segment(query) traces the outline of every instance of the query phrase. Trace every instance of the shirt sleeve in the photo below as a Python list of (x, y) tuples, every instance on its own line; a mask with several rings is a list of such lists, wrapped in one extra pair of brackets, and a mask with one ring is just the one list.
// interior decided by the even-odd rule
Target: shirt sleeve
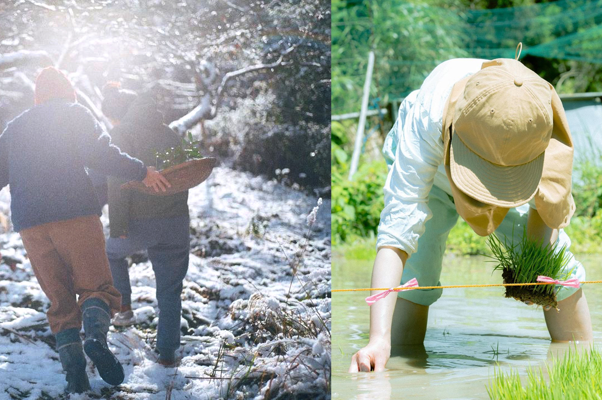
[(384, 188), (384, 194), (385, 206), (382, 212), (378, 229), (377, 248), (384, 246), (390, 246), (401, 249), (410, 255), (416, 252), (418, 239), (424, 232), (424, 227), (427, 220), (431, 218), (432, 214), (428, 206), (428, 195), (432, 187), (438, 166), (443, 162), (443, 143), (441, 139), (440, 122), (434, 121), (419, 100), (415, 102), (405, 100), (401, 105), (398, 120), (393, 128), (397, 132), (392, 132), (398, 139), (395, 155)]
[(109, 221), (110, 231), (110, 238), (117, 238), (128, 235), (129, 228), (130, 204), (131, 190), (121, 190), (120, 185), (126, 181), (117, 178), (109, 177), (108, 184)]
[(8, 132), (8, 126), (4, 131), (0, 137), (0, 189), (4, 188), (5, 186), (9, 184), (9, 155)]
[(116, 146), (111, 143), (111, 138), (88, 110), (79, 105), (80, 110), (78, 116), (78, 129), (80, 153), (86, 167), (92, 168), (105, 175), (118, 177), (128, 180), (143, 180), (146, 175), (146, 168), (143, 162), (124, 153)]
[[(127, 182), (126, 179), (115, 177), (108, 177), (108, 193), (109, 215), (110, 237), (115, 238), (128, 235), (129, 227), (131, 190), (121, 190), (121, 185)], [(118, 131), (118, 129), (114, 129), (113, 142), (121, 149), (129, 153), (132, 149), (129, 144)]]

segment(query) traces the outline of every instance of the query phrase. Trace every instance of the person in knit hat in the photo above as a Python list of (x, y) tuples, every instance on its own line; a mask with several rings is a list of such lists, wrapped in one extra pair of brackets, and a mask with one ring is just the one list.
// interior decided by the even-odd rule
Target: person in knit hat
[[(524, 233), (545, 244), (556, 243), (559, 249), (564, 247), (569, 261), (562, 272), (581, 281), (585, 280), (584, 267), (569, 251), (570, 240), (563, 230), (569, 223), (575, 207), (571, 192), (573, 144), (561, 101), (552, 86), (517, 60), (451, 59), (437, 66), (426, 79), (420, 88), (407, 96), (400, 107), (397, 121), (385, 141), (383, 152), (389, 167), (389, 174), (384, 188), (385, 204), (378, 229), (377, 252), (372, 275), (372, 287), (396, 287), (416, 279), (420, 286), (438, 286), (447, 237), (460, 215), (479, 236), (496, 234), (518, 245)], [(384, 370), (393, 345), (422, 345), (426, 334), (429, 307), (442, 296), (442, 289), (400, 291), (397, 296), (374, 293), (370, 314), (370, 342), (352, 357), (349, 372)], [(556, 286), (558, 310), (544, 309), (544, 316), (552, 341), (592, 341), (593, 335), (588, 305), (582, 288)]]
[[(110, 142), (110, 138), (87, 108), (77, 103), (76, 93), (69, 79), (57, 68), (49, 67), (42, 70), (36, 81), (34, 106), (9, 122), (0, 138), (0, 188), (9, 185), (11, 196), (11, 217), (14, 228), (21, 236), (35, 275), (50, 304), (47, 315), (67, 381), (67, 393), (81, 393), (90, 389), (84, 351), (94, 363), (102, 379), (115, 386), (124, 381), (123, 367), (108, 348), (106, 339), (111, 316), (119, 309), (121, 301), (119, 292), (114, 288), (105, 249), (103, 228), (99, 218), (100, 206), (85, 168), (93, 168), (105, 174), (139, 181), (160, 191), (170, 186), (163, 176), (154, 169), (122, 152)], [(79, 334), (83, 322), (85, 341), (83, 347)]]

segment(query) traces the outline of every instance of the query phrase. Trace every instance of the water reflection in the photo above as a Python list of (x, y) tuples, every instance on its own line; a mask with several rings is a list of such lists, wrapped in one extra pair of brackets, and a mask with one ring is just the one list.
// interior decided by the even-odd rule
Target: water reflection
[(397, 358), (404, 360), (404, 364), (408, 366), (411, 369), (417, 369), (415, 368), (423, 369), (427, 368), (428, 364), (428, 355), (425, 346), (421, 344), (422, 345), (410, 345), (398, 346), (392, 347), (391, 354), (391, 360), (389, 364), (389, 368), (392, 368), (397, 359)]
[(368, 374), (355, 374), (351, 375), (351, 379), (356, 382), (358, 394), (356, 398), (360, 400), (387, 399), (385, 400), (391, 399), (392, 394), (391, 375), (390, 371), (381, 372)]
[[(361, 294), (333, 294), (333, 364), (332, 387), (333, 399), (489, 399), (486, 388), (496, 367), (518, 370), (524, 376), (528, 368), (542, 366), (556, 358), (562, 357), (571, 348), (581, 351), (589, 349), (590, 343), (571, 344), (550, 342), (541, 308), (537, 309), (503, 297), (503, 288), (489, 289), (458, 289), (445, 291), (441, 300), (431, 307), (429, 314), (429, 326), (424, 346), (400, 346), (392, 349), (392, 356), (385, 372), (350, 374), (346, 373), (352, 354), (368, 343), (369, 312)], [(491, 274), (491, 266), (479, 258), (447, 259), (442, 280), (447, 284), (470, 283), (493, 283), (501, 281), (499, 277)], [(356, 263), (345, 261), (344, 269), (335, 259), (333, 263), (333, 287), (364, 287), (372, 271), (368, 262)], [(593, 285), (584, 289), (590, 305), (595, 341), (602, 341), (602, 285)], [(598, 258), (580, 258), (586, 267), (589, 280), (602, 279), (602, 270)]]

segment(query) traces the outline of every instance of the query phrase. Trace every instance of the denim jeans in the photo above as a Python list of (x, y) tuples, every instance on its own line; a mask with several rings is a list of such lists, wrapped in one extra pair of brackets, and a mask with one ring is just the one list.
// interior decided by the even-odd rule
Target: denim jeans
[[(421, 286), (441, 286), (440, 279), (443, 258), (449, 233), (456, 223), (458, 216), (452, 197), (437, 186), (433, 186), (428, 199), (428, 205), (433, 214), (431, 219), (426, 222), (424, 234), (418, 239), (418, 250), (407, 261), (404, 267), (401, 283), (405, 283), (415, 277)], [(524, 228), (527, 224), (529, 205), (525, 204), (510, 210), (498, 228), (494, 233), (503, 241), (505, 236), (516, 244), (520, 242)], [(571, 242), (567, 234), (561, 228), (557, 242), (558, 248), (565, 246), (567, 254), (570, 260), (563, 271), (573, 270), (570, 277), (585, 281), (585, 271), (583, 265), (577, 261), (570, 251)], [(417, 304), (430, 306), (442, 296), (442, 289), (431, 289), (429, 290), (415, 290), (399, 292), (398, 296)], [(567, 287), (560, 287), (556, 295), (558, 301), (565, 300), (579, 289)]]
[(181, 294), (183, 287), (182, 283), (187, 272), (189, 260), (189, 215), (167, 218), (137, 219), (129, 221), (129, 228), (128, 237), (123, 239), (108, 238), (106, 248), (107, 254), (115, 286), (122, 296), (122, 305), (127, 305), (131, 303), (131, 288), (126, 257), (138, 251), (146, 249), (154, 271), (156, 280), (156, 294), (159, 310), (159, 320), (157, 332), (157, 349), (168, 351), (178, 349), (180, 341)]

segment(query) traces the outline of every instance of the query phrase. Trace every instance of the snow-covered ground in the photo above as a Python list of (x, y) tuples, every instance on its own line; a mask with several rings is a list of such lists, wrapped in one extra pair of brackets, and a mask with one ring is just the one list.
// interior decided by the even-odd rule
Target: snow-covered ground
[[(167, 369), (156, 363), (157, 356), (154, 351), (157, 317), (154, 275), (145, 255), (135, 256), (130, 271), (133, 289), (132, 297), (138, 323), (133, 327), (110, 331), (109, 336), (110, 345), (124, 365), (127, 380), (119, 387), (112, 387), (102, 381), (89, 362), (88, 369), (93, 391), (85, 395), (72, 395), (71, 399), (98, 398), (125, 399), (243, 399), (330, 398), (330, 281), (330, 201), (324, 200), (311, 227), (307, 220), (318, 199), (263, 178), (218, 167), (208, 182), (210, 190), (204, 184), (190, 191), (189, 204), (191, 216), (191, 260), (182, 296), (183, 300), (181, 363), (177, 369)], [(0, 399), (62, 399), (66, 383), (45, 315), (49, 304), (34, 276), (18, 234), (9, 232), (0, 236), (3, 262), (0, 266)], [(10, 199), (5, 189), (0, 194), (0, 211), (7, 211)], [(9, 267), (16, 262), (15, 271)]]

